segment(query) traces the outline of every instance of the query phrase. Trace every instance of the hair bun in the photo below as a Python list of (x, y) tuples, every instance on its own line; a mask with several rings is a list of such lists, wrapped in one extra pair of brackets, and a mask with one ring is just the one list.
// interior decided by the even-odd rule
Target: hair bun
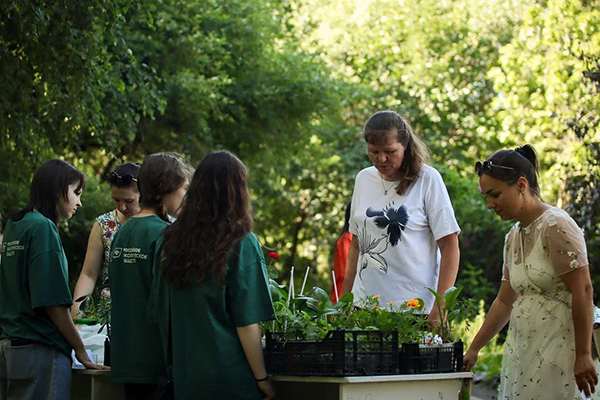
[(537, 155), (535, 150), (531, 145), (527, 144), (524, 145), (516, 148), (515, 147), (514, 151), (525, 158), (529, 161), (530, 161), (536, 171), (537, 171), (538, 167)]

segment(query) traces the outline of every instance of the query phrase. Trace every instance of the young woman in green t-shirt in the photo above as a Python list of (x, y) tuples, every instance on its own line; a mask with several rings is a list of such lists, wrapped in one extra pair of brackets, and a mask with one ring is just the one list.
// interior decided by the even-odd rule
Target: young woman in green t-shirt
[[(154, 283), (152, 298), (156, 303), (155, 314), (169, 325), (163, 331), (172, 333), (172, 355), (175, 398), (180, 399), (250, 399), (273, 398), (275, 393), (266, 371), (262, 352), (260, 322), (274, 318), (263, 253), (256, 237), (251, 231), (253, 223), (247, 181), (247, 169), (240, 160), (228, 152), (222, 151), (208, 154), (196, 169), (177, 221), (165, 229), (161, 255), (162, 262), (155, 263), (154, 279), (160, 279), (159, 284)], [(167, 345), (167, 356), (171, 352)]]
[(140, 212), (128, 220), (119, 230), (113, 239), (108, 267), (111, 295), (111, 361), (113, 381), (123, 383), (126, 399), (152, 400), (165, 397), (160, 395), (158, 383), (160, 379), (166, 377), (166, 364), (163, 356), (158, 325), (149, 319), (147, 313), (150, 288), (152, 281), (152, 267), (156, 252), (156, 244), (172, 217), (176, 216), (188, 185), (191, 168), (179, 155), (168, 153), (157, 153), (146, 157), (138, 174), (138, 187), (140, 195)]
[[(110, 247), (116, 233), (129, 219), (140, 211), (139, 200), (140, 196), (137, 185), (137, 178), (141, 165), (137, 163), (125, 163), (120, 165), (106, 177), (110, 186), (110, 190), (115, 209), (97, 217), (93, 224), (89, 237), (85, 258), (73, 295), (74, 299), (79, 299), (93, 292), (99, 276), (101, 276), (100, 282), (105, 288), (108, 284), (108, 263)], [(82, 318), (83, 314), (79, 311), (81, 303), (76, 301), (71, 308), (71, 314), (73, 318)]]
[(70, 398), (71, 376), (71, 349), (75, 349), (75, 356), (86, 368), (107, 369), (91, 362), (85, 351), (83, 342), (71, 319), (68, 308), (73, 304), (68, 284), (68, 271), (67, 262), (56, 225), (60, 220), (69, 219), (81, 205), (80, 197), (85, 183), (85, 177), (80, 171), (62, 160), (54, 159), (43, 164), (33, 176), (29, 202), (25, 208), (10, 217), (5, 231), (0, 262), (0, 381), (0, 399), (33, 399), (50, 398), (60, 400)]

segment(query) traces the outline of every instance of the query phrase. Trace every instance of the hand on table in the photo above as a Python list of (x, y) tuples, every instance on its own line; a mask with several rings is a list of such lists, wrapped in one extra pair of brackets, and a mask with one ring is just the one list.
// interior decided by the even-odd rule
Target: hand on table
[(471, 371), (473, 367), (476, 363), (478, 359), (478, 352), (474, 351), (475, 350), (468, 349), (463, 358), (463, 370), (466, 372)]
[(80, 363), (87, 369), (102, 370), (110, 370), (110, 367), (106, 366), (98, 365), (94, 363), (90, 360), (88, 355), (86, 351), (84, 350), (82, 351), (77, 351), (75, 352), (75, 356)]

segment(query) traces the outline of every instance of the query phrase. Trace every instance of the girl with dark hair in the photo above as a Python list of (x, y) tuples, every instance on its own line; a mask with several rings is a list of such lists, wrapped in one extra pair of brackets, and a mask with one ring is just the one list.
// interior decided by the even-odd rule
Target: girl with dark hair
[(43, 164), (35, 174), (32, 182), (29, 202), (25, 208), (11, 216), (6, 226), (0, 261), (0, 361), (0, 399), (69, 399), (71, 386), (71, 350), (75, 349), (75, 356), (86, 368), (105, 369), (92, 363), (85, 351), (83, 342), (70, 317), (68, 308), (73, 304), (68, 282), (68, 266), (57, 228), (58, 222), (71, 217), (81, 205), (80, 197), (85, 183), (85, 177), (79, 170), (62, 160), (54, 159)]
[[(111, 196), (116, 208), (112, 211), (98, 216), (94, 222), (89, 238), (85, 260), (78, 280), (74, 290), (74, 298), (79, 299), (93, 292), (98, 277), (102, 270), (102, 283), (107, 285), (108, 277), (108, 267), (109, 250), (115, 234), (128, 219), (140, 212), (139, 201), (139, 193), (137, 187), (137, 178), (141, 165), (137, 163), (126, 163), (119, 166), (107, 176), (107, 180), (110, 184)], [(75, 302), (70, 311), (74, 319), (82, 316), (79, 309), (81, 302)]]
[(166, 229), (160, 242), (161, 258), (156, 257), (151, 310), (161, 323), (167, 356), (172, 351), (175, 398), (180, 399), (249, 399), (274, 398), (274, 389), (267, 376), (262, 352), (259, 322), (273, 319), (274, 315), (263, 254), (256, 236), (251, 231), (253, 222), (247, 183), (247, 170), (243, 163), (230, 153), (222, 151), (206, 155), (196, 170), (178, 219)]
[(426, 288), (435, 289), (442, 297), (446, 290), (454, 285), (457, 276), (460, 256), (458, 241), (459, 228), (450, 199), (442, 178), (438, 171), (426, 164), (429, 153), (427, 147), (413, 131), (408, 122), (394, 111), (381, 111), (371, 116), (365, 125), (363, 135), (372, 166), (359, 172), (355, 182), (350, 220), (350, 232), (354, 235), (350, 247), (343, 289), (342, 293), (353, 292), (356, 299), (379, 294), (381, 304), (393, 302), (399, 304), (413, 298), (422, 298), (429, 313), (428, 324), (435, 329), (439, 324), (438, 307), (434, 306), (434, 296)]
[(152, 278), (152, 267), (156, 252), (156, 244), (163, 231), (169, 224), (170, 216), (176, 216), (188, 185), (188, 179), (191, 169), (181, 156), (170, 153), (159, 153), (150, 155), (145, 158), (137, 178), (140, 195), (140, 212), (129, 220), (116, 234), (112, 244), (109, 265), (109, 277), (111, 292), (111, 355), (112, 377), (115, 382), (124, 383), (126, 399), (159, 399), (157, 381), (166, 375), (166, 368), (162, 354), (158, 326), (147, 317), (147, 310)]
[(500, 290), (488, 313), (484, 323), (464, 356), (464, 366), (467, 371), (476, 363), (479, 351), (509, 322), (509, 328), (503, 357), (499, 399), (580, 399), (582, 390), (587, 397), (593, 393), (598, 382), (597, 367), (592, 358), (593, 293), (583, 232), (566, 212), (543, 202), (539, 195), (537, 156), (532, 146), (526, 145), (514, 150), (499, 150), (485, 161), (476, 164), (481, 190), (489, 206), (504, 220), (517, 220), (505, 239), (503, 275)]

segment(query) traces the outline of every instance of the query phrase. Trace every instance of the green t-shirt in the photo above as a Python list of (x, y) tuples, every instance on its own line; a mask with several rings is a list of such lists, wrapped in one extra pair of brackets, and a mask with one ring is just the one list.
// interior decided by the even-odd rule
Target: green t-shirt
[(70, 357), (71, 347), (49, 318), (44, 308), (50, 306), (69, 306), (73, 303), (68, 284), (68, 264), (56, 225), (40, 213), (34, 211), (28, 213), (19, 221), (8, 220), (3, 240), (0, 262), (0, 327), (2, 332), (0, 338), (20, 338), (34, 341), (54, 347)]
[(168, 223), (156, 216), (149, 216), (140, 218), (132, 218), (125, 223), (117, 233), (112, 243), (108, 268), (111, 293), (111, 374), (114, 382), (131, 383), (157, 383), (159, 377), (167, 374), (160, 339), (158, 325), (147, 316), (148, 302), (152, 280), (152, 269), (157, 242)]
[(172, 314), (173, 372), (175, 384), (175, 399), (261, 399), (262, 397), (248, 363), (235, 328), (275, 318), (268, 285), (268, 278), (263, 254), (257, 239), (253, 233), (249, 233), (241, 242), (239, 246), (227, 260), (227, 275), (225, 285), (220, 287), (210, 280), (178, 290), (169, 288), (160, 275), (160, 259), (156, 259), (150, 312), (161, 323), (161, 332), (168, 331), (167, 321), (169, 306)]

